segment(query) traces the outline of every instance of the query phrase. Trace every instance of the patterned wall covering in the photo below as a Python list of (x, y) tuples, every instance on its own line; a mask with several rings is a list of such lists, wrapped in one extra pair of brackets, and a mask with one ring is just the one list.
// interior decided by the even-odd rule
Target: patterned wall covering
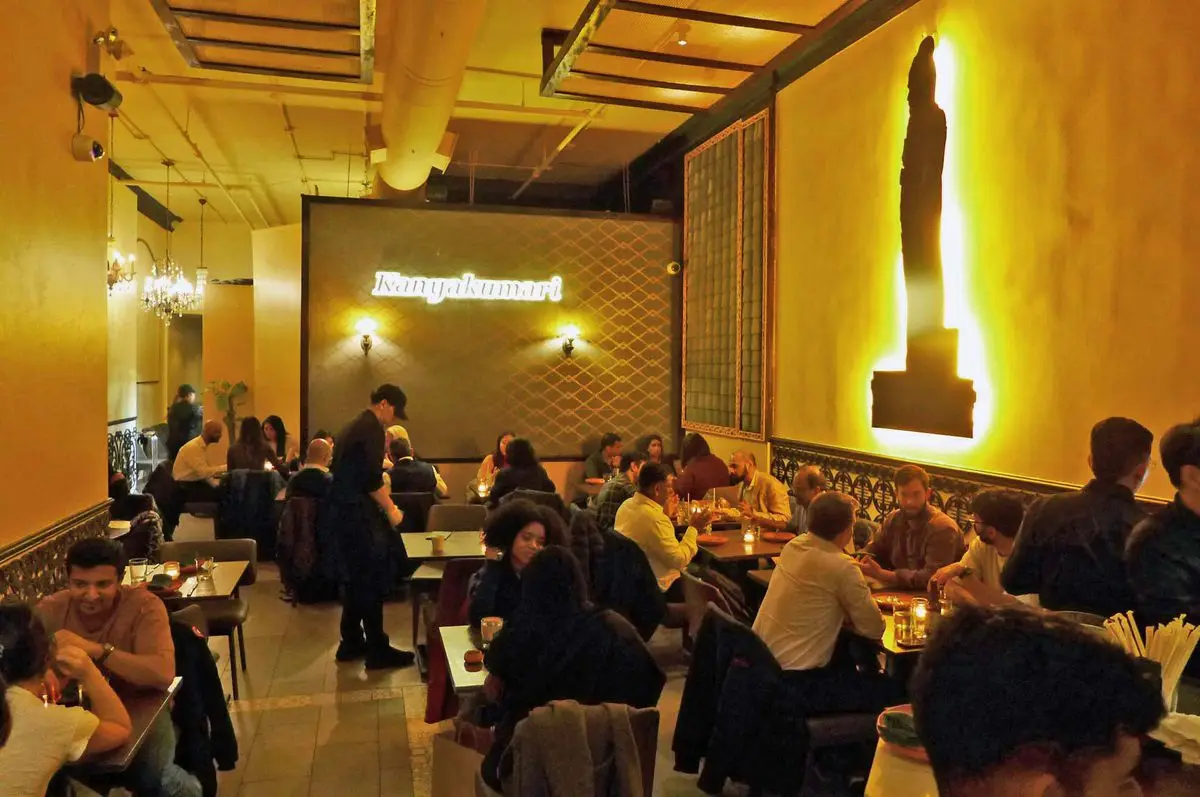
[(769, 261), (769, 110), (733, 125), (689, 154), (685, 162), (685, 215), (684, 386), (684, 428), (723, 432), (759, 440), (764, 439), (765, 381)]
[(132, 481), (136, 473), (136, 453), (137, 437), (136, 418), (116, 421), (110, 421), (108, 427), (107, 441), (108, 445), (108, 462), (111, 469), (124, 473)]
[[(407, 425), (418, 453), (429, 460), (480, 456), (493, 448), (498, 432), (509, 428), (532, 438), (540, 456), (580, 457), (586, 441), (611, 428), (629, 440), (653, 431), (670, 438), (672, 429), (671, 284), (665, 266), (674, 259), (675, 224), (669, 220), (616, 216), (576, 216), (390, 207), (373, 202), (308, 202), (307, 253), (307, 429), (339, 428), (365, 407), (370, 390), (386, 379), (403, 386), (409, 397)], [(418, 299), (371, 296), (376, 269), (430, 277), (458, 277), (467, 271), (482, 279), (563, 279), (562, 302), (448, 300), (432, 305)], [(365, 316), (379, 324), (370, 353), (364, 356), (353, 328)], [(559, 328), (572, 322), (582, 331), (573, 356), (565, 357), (556, 338)]]
[(109, 516), (107, 500), (102, 503), (58, 523), (51, 527), (0, 550), (0, 597), (33, 602), (66, 586), (65, 560), (67, 551), (78, 540), (91, 537), (106, 536)]
[[(770, 440), (771, 473), (789, 487), (798, 468), (803, 465), (815, 465), (821, 470), (831, 488), (854, 496), (860, 505), (858, 516), (878, 522), (897, 506), (892, 476), (896, 468), (908, 463), (901, 460), (843, 449), (777, 438)], [(1017, 494), (1027, 505), (1039, 497), (1076, 489), (1071, 485), (974, 472), (918, 463), (931, 475), (933, 494), (931, 502), (952, 517), (965, 533), (973, 527), (969, 505), (972, 495), (984, 488), (1002, 488)], [(1161, 507), (1164, 502), (1151, 499), (1138, 499), (1148, 512)]]

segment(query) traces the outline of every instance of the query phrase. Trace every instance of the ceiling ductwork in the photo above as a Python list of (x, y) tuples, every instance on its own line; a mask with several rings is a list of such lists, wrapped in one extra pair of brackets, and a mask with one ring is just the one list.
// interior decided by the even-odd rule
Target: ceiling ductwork
[(437, 160), (467, 65), (471, 50), (487, 6), (487, 0), (408, 0), (395, 5), (395, 18), (391, 34), (391, 55), (384, 82), (380, 131), (386, 149), (371, 152), (380, 176), (392, 189), (411, 192), (424, 184)]

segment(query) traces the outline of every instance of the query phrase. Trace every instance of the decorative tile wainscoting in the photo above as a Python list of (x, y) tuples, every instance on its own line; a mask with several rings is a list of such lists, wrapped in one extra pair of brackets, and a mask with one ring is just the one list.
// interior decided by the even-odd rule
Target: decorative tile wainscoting
[(0, 597), (33, 602), (66, 586), (65, 558), (68, 550), (77, 541), (85, 538), (106, 536), (109, 518), (109, 499), (62, 520), (50, 527), (10, 545), (0, 549)]
[[(803, 465), (815, 465), (821, 470), (832, 489), (852, 495), (860, 503), (859, 516), (877, 522), (898, 506), (892, 478), (895, 469), (909, 462), (893, 458), (774, 437), (770, 442), (771, 473), (789, 487), (798, 468)], [(1027, 504), (1042, 496), (1077, 489), (1074, 485), (1018, 478), (918, 463), (932, 476), (932, 503), (952, 517), (965, 533), (973, 527), (969, 505), (972, 495), (984, 488), (1003, 488), (1018, 494)], [(1147, 510), (1162, 506), (1161, 501), (1141, 500)]]
[(138, 443), (138, 437), (136, 417), (109, 421), (107, 438), (109, 467), (116, 471), (122, 472), (132, 481), (136, 473), (136, 447)]

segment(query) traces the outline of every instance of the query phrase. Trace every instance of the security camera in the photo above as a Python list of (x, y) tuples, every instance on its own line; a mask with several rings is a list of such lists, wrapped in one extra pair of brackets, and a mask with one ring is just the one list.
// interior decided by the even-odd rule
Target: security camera
[(83, 134), (78, 134), (72, 137), (71, 147), (73, 157), (78, 161), (88, 163), (100, 160), (106, 155), (104, 147), (99, 141)]
[(105, 111), (114, 111), (121, 105), (123, 98), (120, 92), (107, 78), (97, 73), (90, 73), (82, 76), (76, 76), (72, 78), (72, 91), (81, 101)]
[(669, 276), (678, 276), (682, 271), (682, 266), (678, 261), (673, 261), (667, 264), (666, 269)]

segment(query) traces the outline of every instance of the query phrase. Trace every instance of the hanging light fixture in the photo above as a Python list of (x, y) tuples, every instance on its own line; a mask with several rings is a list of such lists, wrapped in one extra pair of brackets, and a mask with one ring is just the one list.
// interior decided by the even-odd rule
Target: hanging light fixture
[(208, 278), (208, 271), (204, 263), (204, 227), (205, 207), (209, 201), (202, 196), (199, 200), (200, 208), (200, 254), (199, 265), (196, 269), (194, 290), (195, 302), (194, 306), (198, 309), (203, 309), (205, 300), (206, 289)]
[[(156, 314), (167, 327), (171, 322), (172, 318), (182, 316), (185, 311), (192, 309), (197, 305), (198, 297), (192, 285), (184, 276), (182, 270), (171, 256), (172, 230), (168, 230), (166, 253), (162, 259), (155, 259), (149, 276), (145, 280), (142, 299), (143, 310)], [(170, 213), (170, 172), (175, 163), (170, 160), (164, 160), (163, 165), (167, 168), (166, 203), (168, 213)]]
[[(114, 230), (114, 193), (115, 177), (109, 172), (109, 196), (108, 207), (109, 211), (106, 265), (108, 291), (110, 296), (116, 293), (126, 293), (135, 289), (134, 280), (136, 276), (134, 263), (135, 257), (132, 253), (127, 256), (117, 251)], [(111, 159), (115, 138), (114, 133), (115, 113), (110, 113), (110, 126), (108, 147)]]

